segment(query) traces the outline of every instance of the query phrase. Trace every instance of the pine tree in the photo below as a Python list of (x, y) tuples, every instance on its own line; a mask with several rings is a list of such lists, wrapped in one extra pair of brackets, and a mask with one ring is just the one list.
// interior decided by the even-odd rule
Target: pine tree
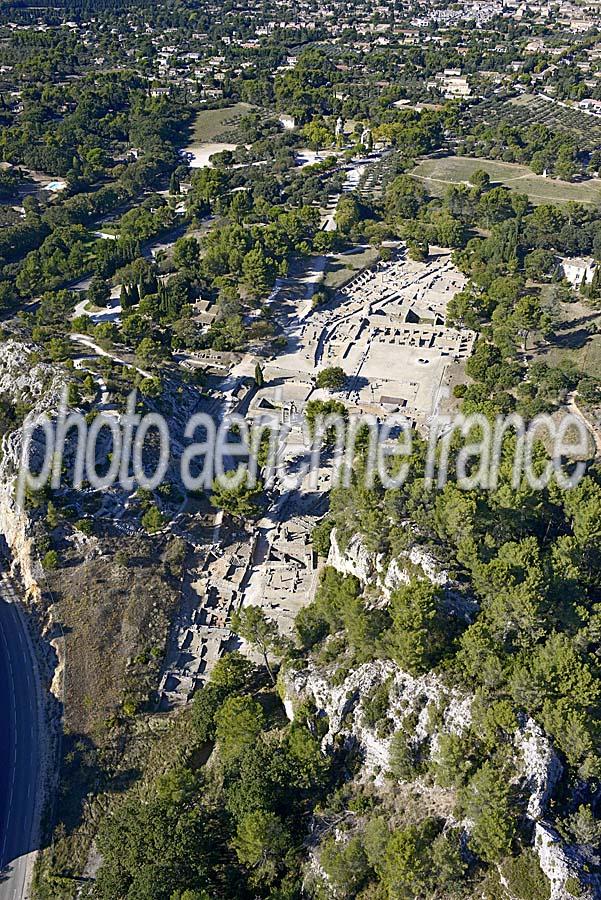
[(145, 294), (157, 294), (159, 291), (159, 286), (157, 278), (155, 273), (151, 272), (145, 281)]
[(591, 300), (598, 300), (601, 296), (601, 266), (596, 266), (590, 285), (588, 295)]

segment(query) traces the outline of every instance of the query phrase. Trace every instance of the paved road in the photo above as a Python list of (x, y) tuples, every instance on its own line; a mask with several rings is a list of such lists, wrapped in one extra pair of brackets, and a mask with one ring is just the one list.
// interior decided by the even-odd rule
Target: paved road
[(4, 574), (0, 572), (0, 900), (20, 900), (29, 896), (28, 889), (36, 846), (39, 821), (41, 778), (40, 724), (39, 717), (37, 667), (25, 625), (14, 602), (14, 593)]

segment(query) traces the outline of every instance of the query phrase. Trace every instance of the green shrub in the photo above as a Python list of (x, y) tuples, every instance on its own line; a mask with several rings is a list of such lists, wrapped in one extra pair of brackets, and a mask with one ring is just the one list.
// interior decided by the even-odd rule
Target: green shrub
[(164, 524), (165, 520), (159, 509), (155, 506), (150, 506), (143, 515), (141, 521), (143, 526), (147, 532), (152, 533), (158, 531)]
[(57, 568), (59, 564), (59, 558), (58, 553), (54, 550), (49, 550), (44, 556), (42, 562), (44, 569), (49, 570), (53, 570)]
[(572, 896), (577, 897), (582, 896), (583, 892), (583, 887), (581, 883), (578, 878), (574, 876), (569, 876), (565, 883), (565, 888)]
[(78, 520), (74, 523), (76, 529), (84, 534), (88, 535), (92, 535), (94, 531), (94, 523), (92, 519), (87, 518), (83, 518)]
[(523, 852), (517, 857), (507, 859), (502, 863), (501, 870), (507, 885), (507, 890), (515, 900), (547, 900), (550, 896), (550, 883), (540, 866), (537, 856), (533, 850), (529, 849)]
[(390, 687), (390, 678), (382, 684), (376, 687), (363, 698), (362, 704), (363, 716), (365, 723), (368, 727), (373, 727), (386, 716), (388, 710)]

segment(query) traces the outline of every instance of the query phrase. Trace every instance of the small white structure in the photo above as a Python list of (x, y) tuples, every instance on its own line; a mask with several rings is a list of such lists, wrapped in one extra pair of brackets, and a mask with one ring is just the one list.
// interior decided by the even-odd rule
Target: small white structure
[(466, 77), (461, 75), (460, 69), (446, 69), (441, 73), (435, 75), (434, 81), (428, 83), (428, 88), (433, 88), (438, 90), (448, 99), (464, 99), (471, 96), (471, 89)]
[(590, 257), (581, 257), (567, 258), (561, 258), (561, 267), (565, 278), (573, 287), (578, 288), (583, 284), (589, 284), (591, 283), (597, 267), (595, 261)]

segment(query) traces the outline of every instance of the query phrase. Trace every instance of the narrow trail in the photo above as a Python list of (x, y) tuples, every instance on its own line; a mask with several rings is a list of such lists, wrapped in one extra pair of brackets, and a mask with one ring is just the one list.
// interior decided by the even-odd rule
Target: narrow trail
[(125, 367), (135, 370), (145, 378), (152, 378), (151, 373), (138, 367), (132, 363), (127, 362), (116, 355), (107, 351), (102, 348), (89, 337), (85, 335), (76, 333), (70, 335), (71, 340), (82, 345), (88, 349), (93, 351), (99, 356), (104, 356)]
[(572, 392), (567, 396), (566, 404), (571, 413), (575, 415), (584, 423), (594, 442), (597, 456), (601, 457), (601, 433), (598, 427), (585, 412), (583, 412), (576, 402), (576, 392)]

